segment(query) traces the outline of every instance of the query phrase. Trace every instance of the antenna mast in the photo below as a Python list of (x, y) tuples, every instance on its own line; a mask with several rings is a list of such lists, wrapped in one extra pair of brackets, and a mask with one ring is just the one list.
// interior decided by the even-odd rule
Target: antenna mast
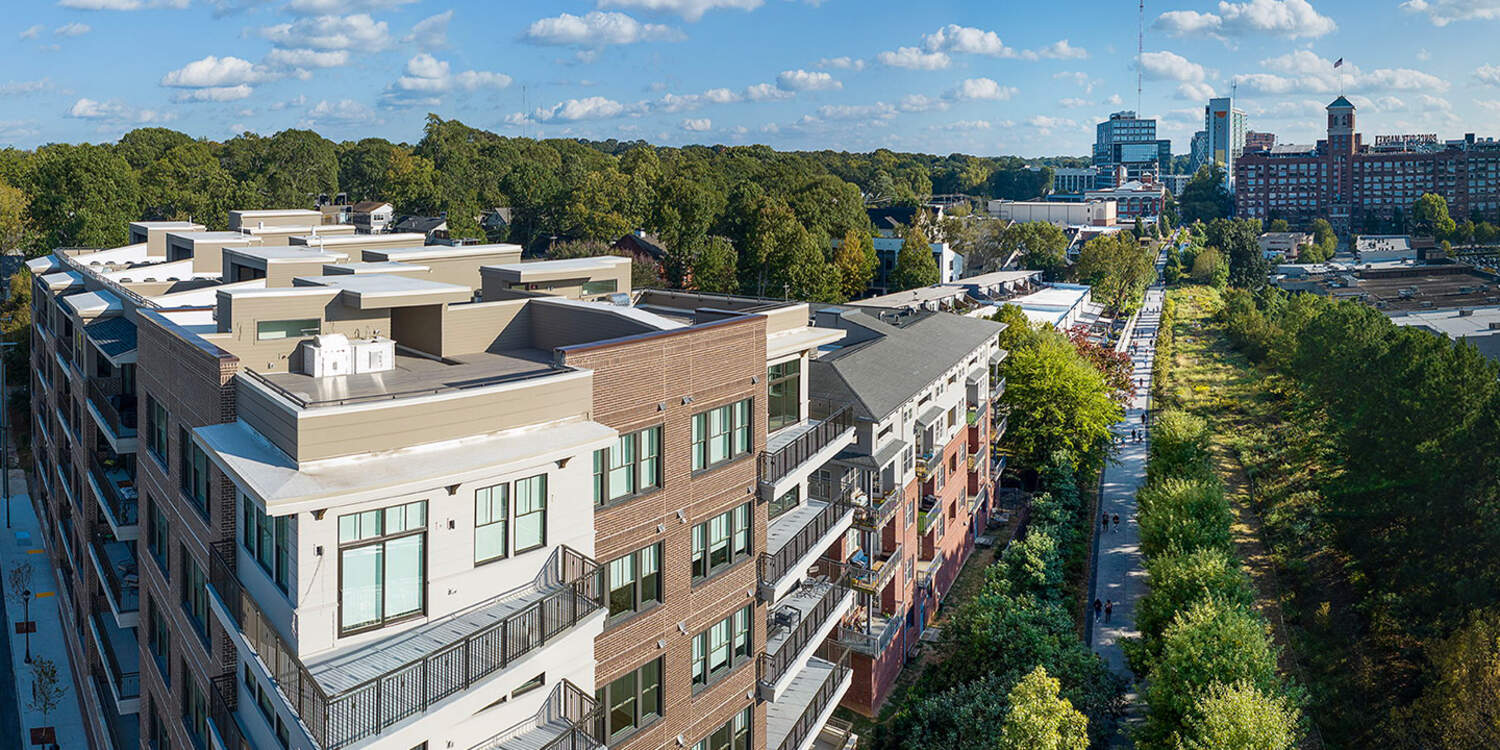
[(1144, 29), (1144, 0), (1138, 0), (1138, 45), (1137, 68), (1137, 117), (1141, 117), (1142, 81), (1142, 73)]

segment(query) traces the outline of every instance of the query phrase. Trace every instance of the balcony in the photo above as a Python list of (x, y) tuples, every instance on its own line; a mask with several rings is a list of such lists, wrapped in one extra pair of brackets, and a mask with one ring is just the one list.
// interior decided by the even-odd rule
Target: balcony
[(235, 712), (235, 707), (238, 703), (238, 684), (236, 675), (230, 674), (213, 679), (209, 694), (209, 709), (208, 716), (210, 732), (218, 750), (238, 750), (249, 747), (243, 728)]
[(120, 627), (97, 612), (89, 618), (89, 624), (106, 673), (106, 686), (119, 713), (132, 714), (139, 710), (140, 682), (139, 646), (133, 629)]
[(759, 455), (759, 478), (763, 486), (775, 484), (837, 442), (852, 436), (854, 420), (852, 406), (848, 404), (837, 405), (819, 401), (810, 401), (808, 407), (811, 418), (780, 430), (768, 437), (765, 450)]
[(993, 431), (992, 441), (999, 441), (1005, 434), (1008, 423), (1008, 414), (999, 418), (995, 423)]
[(839, 622), (852, 604), (853, 592), (844, 585), (844, 566), (825, 558), (820, 565), (827, 573), (806, 582), (791, 594), (777, 601), (768, 617), (767, 636), (759, 672), (762, 688), (770, 692), (769, 700), (776, 700), (777, 688), (789, 674), (796, 671), (797, 662), (808, 646), (821, 643)]
[(859, 735), (855, 734), (853, 722), (834, 717), (830, 717), (811, 746), (809, 750), (856, 750), (859, 743)]
[(919, 520), (919, 535), (925, 535), (934, 525), (941, 526), (944, 519), (944, 505), (938, 502), (936, 496), (928, 495), (923, 500), (920, 507), (921, 513)]
[[(763, 588), (779, 589), (787, 587), (792, 581), (787, 574), (805, 569), (801, 562), (810, 557), (817, 558), (841, 534), (852, 524), (853, 507), (849, 497), (850, 489), (846, 487), (838, 497), (825, 500), (810, 498), (796, 508), (782, 514), (769, 524), (767, 530), (766, 550), (760, 557), (760, 577)], [(773, 601), (785, 592), (779, 592), (765, 597)]]
[(1000, 399), (1004, 394), (1006, 390), (1006, 377), (996, 377), (990, 392), (990, 399), (993, 401)]
[(256, 653), (314, 739), (325, 750), (335, 750), (357, 743), (466, 690), (537, 650), (604, 607), (602, 583), (596, 562), (565, 546), (558, 547), (532, 586), (488, 600), (468, 609), (391, 635), (378, 649), (356, 647), (304, 664), (238, 581), (225, 557), (237, 554), (232, 542), (216, 545), (210, 557), (210, 589), (215, 595), (215, 612), (232, 632), (242, 632), (245, 644)]
[(879, 554), (873, 559), (866, 558), (863, 552), (856, 554), (850, 562), (848, 581), (851, 587), (857, 590), (878, 595), (892, 578), (901, 564), (903, 548), (903, 544), (897, 544), (893, 550)]
[(868, 611), (866, 604), (855, 608), (848, 620), (851, 624), (842, 625), (839, 629), (837, 639), (839, 643), (851, 649), (877, 659), (885, 652), (901, 629), (903, 622), (902, 615)]
[(568, 680), (564, 678), (553, 690), (545, 703), (535, 716), (474, 745), (470, 750), (602, 750), (605, 746), (604, 737), (605, 727), (603, 709), (594, 698)]
[(766, 704), (766, 750), (798, 750), (804, 741), (819, 734), (852, 682), (848, 650), (826, 642), (796, 675), (779, 700)]
[(101, 582), (110, 609), (120, 627), (131, 628), (138, 624), (139, 614), (138, 567), (134, 543), (111, 540), (96, 536), (90, 544), (90, 555)]
[(854, 524), (863, 528), (873, 530), (880, 530), (885, 524), (901, 506), (904, 498), (904, 492), (902, 488), (896, 487), (884, 490), (878, 490), (869, 495), (866, 503), (856, 507), (854, 520)]
[(944, 566), (945, 558), (943, 552), (939, 551), (933, 559), (919, 561), (917, 569), (918, 584), (931, 590), (934, 586), (938, 575)]
[(979, 488), (978, 492), (974, 493), (970, 499), (970, 511), (971, 517), (978, 516), (989, 496), (989, 486), (984, 486)]
[(105, 518), (116, 538), (125, 541), (135, 540), (138, 535), (139, 496), (130, 473), (123, 465), (115, 464), (108, 466), (97, 456), (90, 456), (90, 480), (94, 493), (100, 504)]
[(88, 395), (87, 404), (88, 410), (98, 424), (102, 433), (117, 453), (128, 453), (135, 451), (137, 435), (137, 414), (135, 394), (107, 394), (98, 380), (90, 379), (88, 383)]
[(139, 713), (124, 713), (118, 710), (114, 702), (104, 699), (112, 694), (107, 678), (95, 673), (91, 682), (86, 683), (101, 708), (101, 716), (97, 717), (102, 723), (112, 750), (134, 750), (141, 747)]

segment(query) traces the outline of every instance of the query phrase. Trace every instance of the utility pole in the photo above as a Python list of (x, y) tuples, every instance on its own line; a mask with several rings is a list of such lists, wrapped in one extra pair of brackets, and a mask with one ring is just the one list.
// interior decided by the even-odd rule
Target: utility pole
[(1143, 55), (1144, 47), (1143, 43), (1144, 37), (1144, 0), (1138, 0), (1138, 45), (1137, 68), (1137, 117), (1141, 116), (1142, 97)]

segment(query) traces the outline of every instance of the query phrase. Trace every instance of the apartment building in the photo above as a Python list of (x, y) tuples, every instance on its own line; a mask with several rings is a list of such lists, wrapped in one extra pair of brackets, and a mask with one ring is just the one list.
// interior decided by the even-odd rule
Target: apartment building
[[(131, 245), (102, 251), (62, 250), (33, 262), (34, 497), (53, 529), (45, 542), (61, 583), (64, 630), (95, 748), (656, 748), (805, 750), (848, 746), (852, 737), (830, 717), (857, 678), (841, 632), (871, 558), (854, 522), (873, 508), (872, 476), (839, 460), (856, 444), (855, 404), (809, 398), (815, 359), (850, 333), (844, 326), (814, 327), (808, 304), (629, 289), (629, 268), (613, 259), (521, 263), (517, 245), (394, 247), (389, 237), (331, 232), (269, 239), (244, 231), (204, 234), (192, 223), (133, 223)], [(294, 216), (253, 216), (257, 230), (307, 219)]]

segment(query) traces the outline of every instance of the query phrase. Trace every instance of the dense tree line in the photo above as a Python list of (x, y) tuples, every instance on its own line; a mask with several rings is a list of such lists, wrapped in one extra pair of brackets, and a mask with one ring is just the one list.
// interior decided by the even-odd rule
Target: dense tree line
[(1417, 328), (1396, 326), (1381, 312), (1351, 301), (1335, 302), (1320, 296), (1230, 290), (1222, 314), (1233, 343), (1267, 373), (1286, 383), (1288, 402), (1282, 408), (1292, 428), (1320, 436), (1305, 460), (1315, 468), (1294, 499), (1306, 516), (1299, 523), (1342, 559), (1338, 566), (1358, 601), (1346, 614), (1359, 622), (1352, 637), (1339, 644), (1358, 673), (1348, 677), (1370, 687), (1358, 716), (1341, 717), (1362, 746), (1452, 748), (1490, 747), (1500, 738), (1494, 711), (1500, 692), (1500, 641), (1494, 637), (1500, 626), (1500, 366), (1473, 347)]

